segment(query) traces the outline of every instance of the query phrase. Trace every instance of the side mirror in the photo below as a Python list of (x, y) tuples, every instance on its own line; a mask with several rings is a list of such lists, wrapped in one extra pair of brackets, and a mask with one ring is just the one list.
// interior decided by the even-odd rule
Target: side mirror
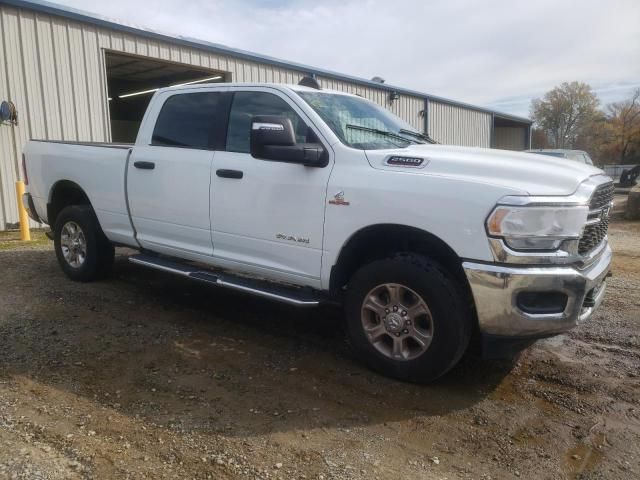
[(251, 121), (250, 142), (250, 150), (253, 158), (290, 163), (298, 163), (306, 166), (323, 167), (328, 164), (328, 155), (320, 143), (310, 143), (300, 144), (296, 143), (295, 134), (291, 120), (284, 116), (254, 116)]

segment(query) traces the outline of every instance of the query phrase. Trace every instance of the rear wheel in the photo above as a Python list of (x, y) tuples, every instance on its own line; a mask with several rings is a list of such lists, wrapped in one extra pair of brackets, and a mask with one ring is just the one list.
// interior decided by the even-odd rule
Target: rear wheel
[(346, 311), (349, 336), (354, 349), (367, 365), (384, 374), (400, 379), (420, 383), (433, 381), (445, 373), (457, 363), (468, 346), (471, 330), (471, 313), (457, 280), (437, 263), (424, 256), (409, 254), (401, 254), (389, 259), (375, 261), (364, 266), (353, 275), (347, 291)]
[(100, 227), (92, 207), (85, 205), (79, 206), (70, 206), (63, 209), (57, 217), (54, 228), (54, 245), (58, 261), (62, 269), (71, 280), (86, 282), (106, 276), (110, 271), (113, 263), (115, 251), (113, 246), (105, 236)]

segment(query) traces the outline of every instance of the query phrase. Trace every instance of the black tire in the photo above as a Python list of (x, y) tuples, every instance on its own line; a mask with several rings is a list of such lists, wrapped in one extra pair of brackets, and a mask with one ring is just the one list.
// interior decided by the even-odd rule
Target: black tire
[[(472, 312), (467, 298), (455, 277), (436, 262), (424, 256), (407, 253), (400, 253), (389, 259), (378, 260), (361, 267), (351, 278), (347, 291), (345, 309), (348, 334), (353, 348), (366, 365), (383, 374), (401, 380), (417, 383), (426, 383), (434, 381), (452, 368), (461, 358), (468, 346), (472, 330)], [(426, 350), (414, 358), (398, 360), (382, 353), (369, 339), (362, 321), (362, 307), (366, 297), (377, 287), (386, 284), (398, 284), (406, 287), (421, 297), (430, 311), (431, 339)], [(396, 333), (388, 333), (385, 322), (381, 321), (382, 326), (386, 329), (381, 338), (393, 344)]]
[[(92, 207), (87, 205), (66, 206), (57, 216), (54, 228), (54, 245), (57, 258), (62, 270), (71, 280), (85, 282), (103, 278), (109, 274), (112, 268), (115, 254), (115, 249), (103, 233)], [(82, 232), (86, 247), (82, 262), (74, 267), (65, 257), (62, 242), (63, 229), (71, 222), (78, 226)]]

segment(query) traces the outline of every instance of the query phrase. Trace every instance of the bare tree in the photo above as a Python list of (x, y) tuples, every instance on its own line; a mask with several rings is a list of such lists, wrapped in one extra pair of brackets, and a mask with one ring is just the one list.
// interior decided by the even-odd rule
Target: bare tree
[(539, 128), (533, 127), (531, 134), (531, 148), (538, 149), (543, 149), (550, 148), (551, 146), (546, 132)]
[(618, 163), (623, 164), (628, 163), (630, 155), (635, 147), (640, 148), (640, 88), (636, 88), (633, 92), (630, 98), (624, 101), (613, 103), (607, 106), (607, 138), (605, 141), (605, 148), (611, 152), (612, 156), (617, 157)]
[(546, 93), (542, 99), (533, 99), (531, 106), (531, 114), (538, 128), (545, 133), (551, 145), (557, 148), (571, 148), (584, 129), (588, 127), (598, 115), (598, 107), (599, 101), (588, 84), (574, 81), (569, 83), (566, 82)]

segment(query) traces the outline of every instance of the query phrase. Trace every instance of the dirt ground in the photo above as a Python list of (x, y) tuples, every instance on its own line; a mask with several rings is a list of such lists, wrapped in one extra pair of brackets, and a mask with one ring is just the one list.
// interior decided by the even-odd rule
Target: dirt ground
[(513, 361), (481, 361), (471, 355), (436, 385), (418, 386), (391, 381), (365, 369), (351, 356), (341, 329), (341, 313), (335, 309), (300, 310), (216, 289), (131, 265), (120, 254), (114, 277), (107, 281), (89, 284), (71, 283), (59, 270), (49, 243), (40, 240), (28, 248), (4, 235), (0, 255), (0, 478), (62, 478), (363, 479), (486, 479), (533, 478), (627, 479), (640, 477), (640, 223), (614, 221), (609, 233), (616, 255), (607, 297), (596, 317), (568, 334), (537, 343)]

